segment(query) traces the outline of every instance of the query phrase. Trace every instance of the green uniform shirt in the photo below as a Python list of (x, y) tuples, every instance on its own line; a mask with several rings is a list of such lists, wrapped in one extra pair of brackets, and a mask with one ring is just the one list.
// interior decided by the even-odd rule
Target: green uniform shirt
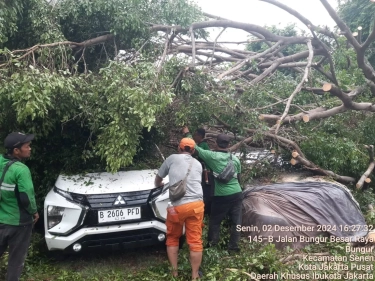
[[(199, 147), (205, 150), (210, 150), (210, 148), (207, 142), (205, 141), (200, 142), (202, 143), (197, 144), (198, 146)], [(189, 132), (185, 134), (185, 137), (188, 138), (193, 139), (193, 137), (191, 133)]]
[[(195, 148), (199, 155), (199, 156), (204, 162), (209, 169), (216, 173), (221, 173), (224, 168), (227, 164), (229, 160), (230, 154), (225, 152), (221, 152), (211, 151), (205, 150), (196, 145)], [(220, 182), (215, 179), (215, 192), (214, 196), (225, 196), (234, 194), (242, 191), (242, 190), (237, 178), (232, 178), (228, 183), (224, 183)], [(239, 160), (236, 156), (232, 154), (232, 160), (234, 164), (237, 175), (241, 173), (241, 165)]]
[[(205, 150), (210, 150), (210, 148), (207, 142), (205, 141), (200, 142), (202, 143), (197, 144), (198, 146), (199, 147)], [(185, 137), (188, 138), (193, 139), (192, 134), (189, 132), (185, 134)], [(194, 157), (199, 161), (203, 164), (202, 165), (204, 164), (203, 161), (204, 163), (203, 159), (198, 156), (192, 156)], [(208, 168), (207, 166), (206, 168)], [(204, 175), (203, 176), (204, 178)], [(203, 180), (202, 181), (203, 183)]]
[(207, 142), (206, 141), (202, 141), (202, 142), (198, 144), (198, 148), (199, 147), (205, 150), (210, 150), (210, 147), (209, 147)]
[[(21, 162), (17, 161), (11, 165), (5, 175), (4, 181), (0, 187), (0, 223), (10, 225), (27, 225), (33, 223), (33, 215), (37, 212), (34, 189), (29, 168)], [(10, 159), (1, 155), (0, 158), (0, 177), (1, 177), (5, 166)]]

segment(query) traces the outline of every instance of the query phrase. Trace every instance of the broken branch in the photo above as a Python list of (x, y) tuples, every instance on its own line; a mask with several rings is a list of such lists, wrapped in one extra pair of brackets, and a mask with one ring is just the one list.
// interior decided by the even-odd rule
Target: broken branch
[(368, 168), (365, 172), (361, 177), (357, 183), (356, 186), (357, 189), (363, 188), (362, 187), (365, 181), (366, 182), (368, 183), (372, 181), (371, 180), (369, 177), (370, 173), (371, 174), (375, 167), (374, 154), (374, 146), (372, 145), (369, 146), (365, 145), (365, 146), (368, 151), (370, 159), (370, 162)]
[(254, 137), (251, 137), (247, 138), (230, 147), (229, 150), (230, 151), (232, 152), (237, 150), (237, 149), (241, 147), (242, 144), (247, 144), (252, 142), (253, 138)]
[(195, 64), (196, 51), (195, 46), (195, 38), (193, 26), (191, 26), (189, 31), (190, 31), (192, 46), (192, 66), (196, 65)]
[(331, 177), (337, 181), (342, 183), (346, 183), (346, 184), (355, 182), (355, 179), (351, 177), (343, 176), (337, 174), (331, 171), (327, 170), (325, 170), (319, 167), (305, 158), (301, 156), (298, 156), (294, 159), (296, 160), (302, 165), (309, 169), (314, 171), (317, 173)]
[(308, 81), (308, 78), (309, 72), (313, 58), (314, 53), (313, 52), (313, 48), (311, 42), (312, 41), (308, 39), (307, 44), (309, 51), (308, 63), (305, 69), (305, 71), (300, 83), (299, 83), (294, 91), (289, 98), (286, 106), (284, 112), (279, 120), (281, 121), (277, 124), (275, 131), (276, 136), (282, 122), (285, 118), (289, 111), (291, 103), (296, 94), (300, 92), (304, 83)]

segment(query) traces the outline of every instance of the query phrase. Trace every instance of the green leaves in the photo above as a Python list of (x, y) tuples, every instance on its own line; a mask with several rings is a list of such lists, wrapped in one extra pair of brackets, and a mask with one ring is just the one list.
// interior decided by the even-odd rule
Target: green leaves
[(23, 7), (23, 5), (22, 1), (18, 0), (13, 0), (15, 1), (0, 1), (0, 47), (1, 47), (3, 43), (7, 42), (9, 38), (9, 36), (12, 36), (18, 29), (17, 22), (17, 18), (20, 14), (21, 11)]
[(354, 141), (345, 137), (341, 137), (336, 134), (331, 134), (319, 131), (319, 134), (308, 134), (308, 139), (301, 144), (301, 149), (306, 153), (306, 157), (322, 168), (335, 171), (337, 173), (350, 176), (358, 176), (366, 170), (367, 160), (366, 162), (367, 156), (360, 150), (360, 146)]
[(156, 114), (160, 113), (171, 101), (172, 97), (172, 93), (163, 89), (160, 81), (155, 79), (156, 75), (155, 69), (152, 64), (145, 63), (139, 64), (135, 67), (131, 67), (120, 63), (112, 62), (108, 67), (101, 70), (101, 79), (99, 83), (93, 82), (90, 88), (95, 93), (88, 102), (91, 103), (92, 115), (88, 116), (90, 127), (98, 133), (98, 138), (95, 148), (97, 153), (101, 158), (106, 160), (107, 166), (110, 171), (115, 171), (122, 167), (129, 165), (132, 161), (133, 157), (136, 153), (141, 131), (143, 127), (150, 129), (156, 119)]
[(112, 62), (108, 67), (101, 69), (100, 73), (86, 76), (78, 75), (71, 75), (66, 71), (55, 73), (30, 67), (13, 74), (10, 78), (3, 80), (5, 87), (0, 88), (1, 105), (6, 106), (11, 103), (11, 108), (1, 110), (2, 114), (15, 114), (17, 126), (26, 126), (29, 131), (41, 136), (46, 136), (58, 126), (74, 123), (79, 124), (91, 132), (96, 139), (88, 141), (95, 154), (85, 153), (84, 158), (99, 156), (106, 162), (108, 170), (113, 172), (132, 163), (133, 158), (137, 151), (140, 135), (144, 127), (150, 129), (156, 120), (156, 116), (171, 102), (173, 93), (163, 88), (162, 79), (157, 81), (154, 65), (149, 63), (141, 63), (134, 67), (128, 66), (120, 63)]

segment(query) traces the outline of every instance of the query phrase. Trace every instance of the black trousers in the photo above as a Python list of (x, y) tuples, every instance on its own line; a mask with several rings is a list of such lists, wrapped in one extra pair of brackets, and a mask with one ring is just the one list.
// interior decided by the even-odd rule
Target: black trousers
[(210, 245), (216, 245), (219, 243), (220, 229), (221, 223), (228, 214), (230, 221), (231, 225), (230, 234), (230, 238), (228, 246), (228, 250), (232, 250), (236, 251), (239, 250), (238, 243), (240, 238), (241, 232), (237, 231), (236, 226), (241, 225), (242, 221), (242, 201), (243, 197), (241, 192), (240, 194), (236, 194), (227, 196), (215, 196), (212, 201), (211, 206), (211, 213), (209, 222), (208, 241)]
[(6, 281), (18, 281), (21, 275), (23, 269), (26, 256), (30, 243), (32, 231), (32, 224), (24, 226), (15, 226), (0, 224), (0, 258), (9, 246), (9, 250), (8, 265), (7, 272)]
[(205, 178), (203, 174), (202, 177), (202, 182), (203, 198), (205, 206), (205, 212), (204, 210), (205, 215), (206, 215), (210, 216), (211, 212), (211, 205), (214, 195), (214, 190), (215, 186), (214, 179), (212, 172), (209, 172), (208, 175), (208, 179), (209, 183), (208, 184), (205, 182)]

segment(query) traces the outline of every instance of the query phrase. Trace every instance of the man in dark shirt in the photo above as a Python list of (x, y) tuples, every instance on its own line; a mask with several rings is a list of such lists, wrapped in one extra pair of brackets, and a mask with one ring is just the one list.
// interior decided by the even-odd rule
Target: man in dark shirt
[[(211, 203), (213, 194), (214, 184), (212, 173), (208, 170), (203, 160), (198, 156), (197, 159), (202, 165), (203, 172), (202, 175), (202, 182), (203, 198), (205, 206), (205, 214), (210, 215), (211, 207)], [(206, 133), (204, 128), (198, 128), (192, 136), (187, 127), (183, 127), (182, 132), (186, 138), (192, 138), (196, 142), (197, 146), (205, 150), (210, 150), (209, 146), (205, 139), (205, 135)]]

